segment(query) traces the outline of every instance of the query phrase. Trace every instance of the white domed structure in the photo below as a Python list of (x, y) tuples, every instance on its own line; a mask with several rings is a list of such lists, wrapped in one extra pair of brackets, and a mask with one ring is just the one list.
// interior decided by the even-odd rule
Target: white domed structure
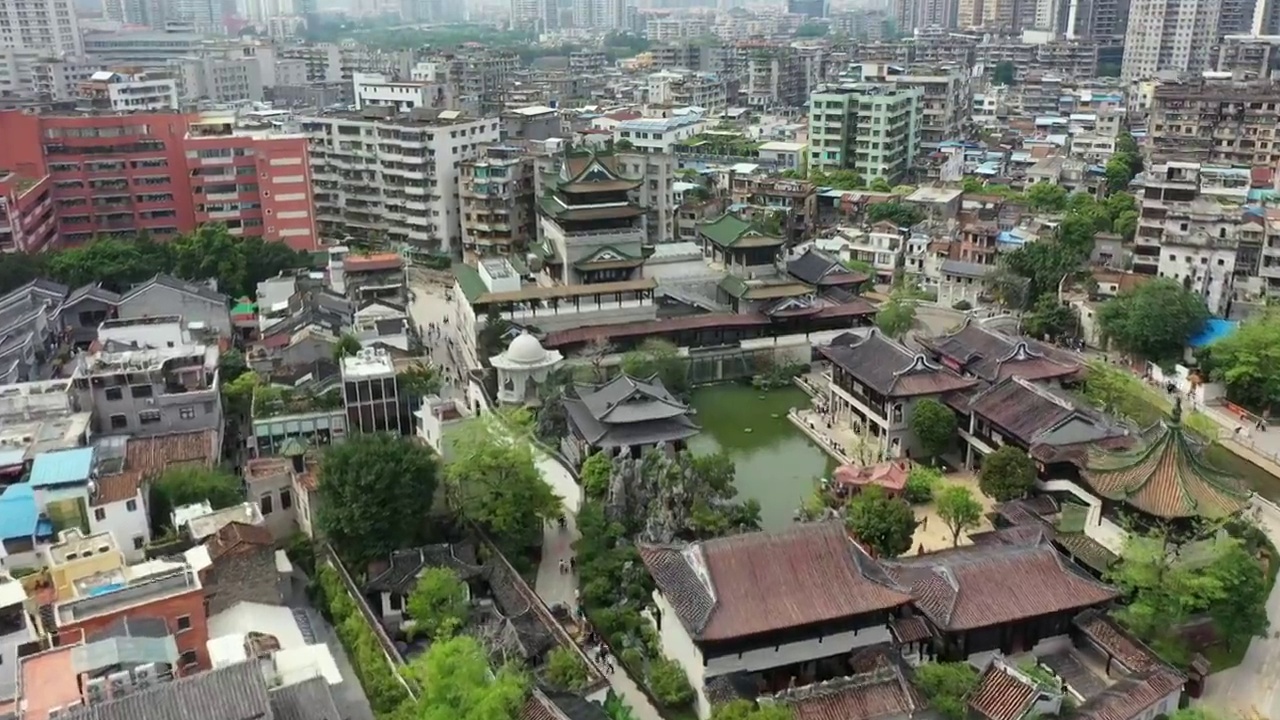
[(512, 340), (504, 352), (489, 359), (498, 374), (498, 399), (502, 404), (521, 405), (537, 399), (537, 388), (539, 384), (545, 382), (549, 373), (564, 360), (560, 351), (547, 351), (536, 338), (528, 332), (523, 332)]

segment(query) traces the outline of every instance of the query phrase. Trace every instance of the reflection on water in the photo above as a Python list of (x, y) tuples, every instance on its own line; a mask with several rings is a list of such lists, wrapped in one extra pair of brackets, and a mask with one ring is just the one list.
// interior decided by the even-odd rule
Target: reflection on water
[(736, 463), (736, 482), (740, 498), (754, 498), (761, 503), (764, 529), (776, 529), (790, 525), (794, 512), (811, 492), (816, 479), (830, 473), (835, 462), (786, 418), (788, 408), (808, 406), (809, 397), (797, 388), (760, 391), (745, 385), (728, 384), (701, 388), (694, 391), (691, 404), (697, 411), (696, 419), (703, 431), (689, 442), (690, 448), (696, 455), (725, 450)]

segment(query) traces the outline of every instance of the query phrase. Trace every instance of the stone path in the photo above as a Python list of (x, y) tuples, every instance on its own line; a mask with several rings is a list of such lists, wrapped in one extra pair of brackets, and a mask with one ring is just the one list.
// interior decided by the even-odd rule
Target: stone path
[[(548, 606), (560, 603), (569, 608), (576, 607), (577, 574), (564, 574), (559, 571), (559, 562), (573, 556), (572, 545), (580, 536), (576, 526), (576, 514), (581, 503), (579, 487), (572, 475), (558, 461), (539, 450), (535, 450), (538, 466), (546, 480), (565, 502), (566, 527), (562, 530), (554, 523), (548, 523), (544, 530), (543, 551), (535, 583), (535, 591)], [(621, 666), (615, 662), (615, 672), (607, 677), (613, 689), (632, 709), (637, 720), (662, 720), (659, 712)]]

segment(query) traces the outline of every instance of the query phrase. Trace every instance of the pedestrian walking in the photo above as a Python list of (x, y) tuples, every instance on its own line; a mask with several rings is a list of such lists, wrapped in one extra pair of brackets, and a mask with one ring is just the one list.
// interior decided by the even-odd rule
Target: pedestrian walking
[(564, 559), (560, 559), (559, 562), (559, 571), (561, 575), (566, 574), (568, 570), (567, 565)]

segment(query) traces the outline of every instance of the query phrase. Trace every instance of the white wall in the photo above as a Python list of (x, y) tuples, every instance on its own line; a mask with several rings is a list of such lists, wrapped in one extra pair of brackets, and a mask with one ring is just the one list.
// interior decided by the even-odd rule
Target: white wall
[(663, 653), (667, 658), (677, 661), (683, 667), (696, 695), (696, 708), (699, 718), (705, 719), (710, 717), (711, 711), (710, 704), (706, 698), (704, 688), (706, 672), (702, 655), (682, 625), (676, 612), (660, 591), (655, 590), (653, 594), (654, 603), (661, 616), (661, 626), (658, 631)]
[[(129, 562), (136, 562), (145, 558), (145, 544), (150, 538), (147, 509), (140, 490), (131, 500), (113, 502), (88, 508), (90, 534), (110, 532), (117, 546)], [(135, 548), (134, 538), (142, 538), (144, 548)], [(105, 515), (101, 521), (97, 519), (99, 509)], [(129, 502), (133, 503), (131, 510)]]

